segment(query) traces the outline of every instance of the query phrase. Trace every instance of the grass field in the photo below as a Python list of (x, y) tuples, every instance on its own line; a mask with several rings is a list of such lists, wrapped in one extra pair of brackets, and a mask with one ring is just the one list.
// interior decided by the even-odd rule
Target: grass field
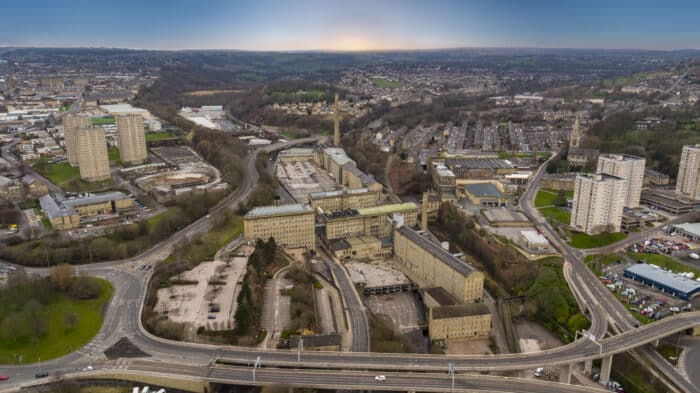
[(175, 136), (171, 133), (166, 131), (162, 132), (145, 133), (145, 138), (146, 142), (154, 141), (173, 138)]
[[(558, 192), (558, 190), (541, 189), (538, 192), (535, 199), (535, 207), (553, 206), (555, 202)], [(565, 191), (566, 197), (570, 199), (573, 198), (573, 191)]]
[(638, 260), (642, 260), (648, 263), (656, 265), (674, 272), (693, 272), (696, 277), (700, 277), (700, 270), (686, 265), (664, 254), (651, 254), (635, 253), (629, 252), (628, 256), (636, 261)]
[(398, 88), (402, 86), (402, 83), (399, 81), (394, 81), (383, 78), (372, 78), (371, 80), (374, 85), (381, 88)]
[(49, 163), (47, 157), (42, 157), (39, 163), (33, 168), (38, 172), (54, 184), (58, 185), (60, 187), (64, 187), (69, 182), (76, 179), (79, 179), (80, 175), (79, 168), (70, 166), (69, 162), (53, 163)]
[(596, 235), (590, 235), (580, 232), (575, 232), (571, 234), (570, 245), (575, 248), (584, 249), (595, 248), (605, 246), (627, 238), (625, 234), (621, 232), (609, 233), (603, 233)]
[(92, 117), (91, 120), (91, 124), (94, 125), (115, 124), (115, 118), (112, 116), (108, 116), (104, 117)]
[(541, 214), (545, 217), (559, 222), (563, 224), (569, 225), (571, 216), (569, 212), (559, 208), (553, 207), (548, 207), (544, 208), (540, 208), (539, 210)]
[[(48, 318), (48, 333), (34, 342), (30, 340), (18, 341), (0, 341), (0, 364), (12, 364), (16, 362), (14, 355), (19, 354), (23, 355), (25, 363), (35, 363), (39, 358), (43, 361), (58, 357), (74, 351), (84, 345), (98, 333), (103, 321), (102, 310), (107, 301), (111, 298), (113, 290), (109, 282), (95, 278), (102, 286), (99, 298), (88, 300), (75, 300), (66, 294), (59, 294), (51, 304), (46, 305), (42, 311)], [(78, 315), (78, 321), (75, 327), (69, 330), (65, 327), (64, 318), (68, 313), (74, 313)]]

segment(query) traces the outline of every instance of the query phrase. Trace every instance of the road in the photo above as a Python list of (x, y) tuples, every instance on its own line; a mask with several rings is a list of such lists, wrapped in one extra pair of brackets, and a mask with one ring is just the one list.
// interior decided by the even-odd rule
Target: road
[[(524, 354), (481, 355), (459, 356), (371, 353), (363, 352), (303, 352), (300, 364), (295, 351), (218, 346), (170, 341), (152, 335), (143, 329), (140, 318), (149, 273), (135, 270), (136, 265), (143, 263), (144, 259), (134, 258), (126, 261), (80, 266), (81, 271), (109, 279), (115, 286), (116, 293), (106, 312), (105, 322), (97, 336), (86, 346), (58, 359), (42, 362), (41, 367), (44, 371), (70, 370), (82, 367), (102, 357), (102, 352), (122, 337), (127, 337), (136, 345), (162, 363), (172, 363), (182, 367), (206, 367), (214, 358), (227, 359), (233, 364), (249, 365), (259, 357), (266, 366), (299, 366), (307, 369), (303, 372), (312, 374), (302, 382), (310, 385), (321, 378), (331, 378), (335, 383), (342, 380), (344, 388), (358, 386), (357, 378), (350, 377), (350, 373), (337, 371), (329, 373), (328, 369), (418, 372), (447, 372), (450, 362), (458, 372), (524, 370), (544, 366), (571, 364), (628, 351), (655, 340), (700, 324), (700, 312), (684, 313), (638, 328), (625, 328), (623, 333), (593, 342), (583, 339), (571, 344), (548, 350)], [(624, 308), (619, 311), (620, 304), (585, 266), (573, 250), (563, 247), (562, 251), (570, 265), (567, 269), (567, 278), (590, 311), (592, 322), (591, 330), (598, 337), (603, 337), (607, 319), (614, 326), (626, 326), (631, 317)], [(460, 385), (467, 389), (510, 391), (526, 391), (527, 382), (519, 379), (479, 376), (467, 385)], [(0, 374), (8, 374), (11, 379), (5, 386), (10, 387), (33, 380), (33, 376), (38, 370), (38, 364), (0, 367)], [(358, 299), (344, 292), (349, 308), (362, 306)], [(681, 390), (689, 392), (697, 391), (693, 385), (681, 378)], [(107, 371), (123, 370), (123, 366), (99, 363)], [(143, 360), (129, 360), (135, 369), (144, 369)], [(287, 382), (285, 374), (270, 375), (271, 380)], [(445, 391), (450, 387), (435, 385), (434, 389)], [(167, 372), (178, 374), (177, 367), (171, 366)], [(196, 223), (185, 230), (198, 231)], [(398, 379), (405, 375), (408, 386), (410, 374), (402, 374)], [(668, 376), (672, 371), (659, 368)], [(339, 279), (339, 287), (344, 288), (343, 280)], [(568, 386), (560, 390), (578, 388)], [(539, 385), (539, 391), (548, 390)], [(361, 331), (360, 325), (352, 327)], [(471, 378), (464, 374), (459, 378)], [(247, 195), (244, 190), (240, 195)]]
[[(591, 331), (596, 337), (602, 337), (607, 331), (608, 325), (612, 331), (618, 333), (634, 329), (638, 322), (628, 311), (587, 267), (584, 260), (584, 253), (569, 246), (539, 213), (534, 205), (535, 197), (548, 162), (540, 167), (520, 200), (520, 207), (530, 219), (544, 232), (555, 247), (559, 249), (565, 260), (571, 264), (571, 277), (580, 284), (573, 288), (575, 292), (582, 296), (582, 300), (587, 307), (592, 322)], [(651, 346), (645, 346), (636, 350), (645, 356), (664, 376), (663, 380), (667, 385), (676, 386), (684, 392), (696, 392), (700, 390), (678, 372), (676, 368), (667, 361)], [(624, 248), (628, 245), (638, 241), (656, 229), (651, 229), (640, 233), (631, 235), (623, 241), (598, 249), (588, 250), (587, 254), (607, 253)], [(549, 159), (555, 159), (556, 154)]]

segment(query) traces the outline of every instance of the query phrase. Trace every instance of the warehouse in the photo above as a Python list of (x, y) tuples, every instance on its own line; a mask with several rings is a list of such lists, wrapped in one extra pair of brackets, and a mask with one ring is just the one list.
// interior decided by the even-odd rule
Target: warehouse
[(700, 282), (662, 269), (658, 266), (652, 264), (638, 263), (624, 270), (624, 276), (633, 280), (638, 281), (653, 288), (669, 294), (683, 300), (688, 300), (700, 292)]

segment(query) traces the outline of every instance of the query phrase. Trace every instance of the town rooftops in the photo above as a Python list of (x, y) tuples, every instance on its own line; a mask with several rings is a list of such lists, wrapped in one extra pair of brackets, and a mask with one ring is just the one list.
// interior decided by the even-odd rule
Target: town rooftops
[(472, 266), (453, 255), (439, 245), (427, 239), (413, 230), (405, 226), (400, 226), (396, 231), (406, 238), (434, 256), (464, 276), (466, 276), (476, 271)]
[(358, 209), (357, 211), (359, 215), (363, 216), (367, 216), (388, 214), (396, 212), (398, 213), (413, 210), (417, 210), (416, 204), (412, 202), (405, 202), (407, 203), (395, 204), (383, 205), (365, 208)]
[(489, 314), (488, 306), (484, 303), (468, 303), (466, 304), (459, 304), (440, 307), (432, 309), (432, 315), (433, 319), (440, 319), (457, 318), (470, 316), (483, 315)]
[(651, 281), (690, 296), (697, 292), (700, 292), (700, 282), (663, 269), (656, 265), (644, 263), (637, 263), (625, 269), (625, 274), (632, 274)]
[(464, 185), (468, 193), (476, 197), (485, 197), (502, 198), (502, 193), (492, 184), (487, 182), (485, 183), (476, 183)]
[(285, 215), (291, 215), (307, 213), (312, 213), (311, 208), (306, 205), (302, 204), (286, 204), (288, 205), (270, 206), (266, 206), (256, 207), (249, 211), (245, 216), (245, 218), (256, 218), (276, 216)]

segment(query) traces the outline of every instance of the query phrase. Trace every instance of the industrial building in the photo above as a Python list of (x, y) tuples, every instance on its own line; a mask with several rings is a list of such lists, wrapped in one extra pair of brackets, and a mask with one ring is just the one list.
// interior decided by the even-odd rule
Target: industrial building
[(423, 302), (426, 308), (429, 327), (429, 336), (430, 340), (448, 339), (452, 338), (485, 337), (489, 335), (491, 328), (491, 315), (485, 303), (474, 303), (460, 304), (441, 287), (436, 288), (428, 288), (421, 291)]
[(311, 206), (314, 210), (331, 211), (335, 211), (349, 209), (358, 209), (377, 206), (378, 194), (366, 188), (358, 188), (356, 189), (351, 189), (321, 192), (313, 192), (309, 194), (309, 199)]
[(658, 189), (644, 189), (641, 194), (641, 202), (653, 207), (655, 207), (675, 215), (679, 215), (695, 211), (700, 205), (700, 201), (682, 196), (676, 193)]
[(332, 242), (330, 247), (336, 257), (341, 258), (351, 258), (355, 260), (372, 260), (379, 257), (390, 255), (392, 251), (390, 245), (384, 243), (378, 238), (371, 236), (355, 236), (342, 239), (338, 239)]
[(643, 263), (638, 263), (624, 270), (624, 276), (639, 282), (683, 300), (688, 300), (696, 295), (700, 292), (700, 282), (663, 269), (656, 265)]
[(41, 210), (51, 223), (53, 228), (60, 230), (77, 228), (82, 223), (103, 221), (115, 218), (115, 216), (128, 216), (133, 215), (137, 212), (132, 199), (121, 192), (111, 192), (103, 194), (89, 195), (83, 197), (68, 199), (62, 199), (53, 194), (47, 194), (39, 198)]
[(289, 205), (256, 207), (247, 213), (244, 218), (244, 234), (246, 239), (251, 241), (259, 239), (267, 241), (272, 236), (278, 245), (289, 247), (305, 247), (312, 250), (315, 246), (315, 228), (314, 212), (310, 207), (300, 204), (291, 204)]
[(597, 173), (601, 173), (618, 177), (625, 180), (625, 202), (624, 207), (633, 208), (639, 207), (640, 198), (644, 180), (645, 166), (646, 160), (640, 157), (624, 154), (604, 154), (599, 156), (597, 166)]
[(673, 229), (676, 233), (694, 241), (700, 240), (700, 223), (683, 223), (679, 224), (676, 224), (672, 226)]
[(146, 145), (144, 130), (144, 123), (143, 118), (139, 115), (131, 114), (116, 116), (117, 133), (120, 153), (120, 158), (123, 163), (129, 165), (139, 165), (145, 162), (148, 156)]
[(355, 166), (350, 163), (346, 163), (342, 168), (341, 177), (342, 175), (341, 184), (344, 186), (350, 188), (366, 188), (371, 191), (377, 193), (381, 193), (383, 189), (382, 184), (378, 182), (371, 176), (365, 173)]
[(64, 140), (68, 163), (75, 168), (79, 165), (79, 155), (77, 133), (79, 128), (90, 126), (91, 121), (89, 116), (82, 114), (78, 114), (76, 115), (67, 115), (62, 118), (62, 121), (64, 129)]
[[(355, 161), (350, 158), (342, 148), (332, 147), (327, 147), (325, 148), (317, 149), (314, 154), (314, 160), (318, 166), (324, 169), (335, 178), (338, 183), (342, 183), (342, 176), (343, 166), (347, 164), (354, 167), (356, 166)], [(360, 187), (353, 187), (351, 188), (362, 188)]]
[(687, 198), (696, 199), (700, 199), (700, 144), (693, 145), (683, 145), (681, 157), (679, 163), (679, 168), (676, 181), (676, 192)]
[(624, 196), (626, 184), (624, 179), (614, 176), (602, 174), (579, 174), (576, 178), (570, 224), (573, 229), (592, 235), (604, 232), (620, 232), (625, 200)]
[(406, 226), (402, 226), (394, 231), (394, 253), (408, 277), (416, 277), (418, 282), (422, 282), (432, 287), (441, 287), (462, 304), (480, 301), (483, 297), (483, 290), (484, 276), (470, 265), (453, 255), (447, 250)]
[(467, 199), (472, 203), (476, 205), (494, 207), (503, 206), (507, 206), (508, 200), (498, 188), (489, 182), (485, 182), (479, 183), (466, 184), (464, 187), (464, 193)]
[(78, 159), (81, 179), (88, 181), (100, 181), (109, 179), (111, 177), (109, 163), (105, 132), (104, 128), (97, 126), (86, 126), (78, 129), (76, 134), (78, 151)]
[(390, 236), (394, 223), (401, 221), (402, 225), (415, 226), (417, 222), (417, 206), (412, 202), (407, 203), (384, 205), (359, 209), (348, 209), (325, 214), (320, 217), (321, 221), (325, 226), (325, 239), (332, 240), (356, 236), (373, 236), (379, 238), (385, 238)]
[(313, 148), (292, 148), (280, 151), (277, 155), (277, 161), (289, 163), (303, 161), (309, 161), (313, 160), (314, 150)]
[(520, 232), (519, 243), (526, 249), (531, 252), (540, 253), (545, 253), (550, 252), (550, 247), (549, 242), (545, 236), (540, 232), (536, 230), (521, 230)]

